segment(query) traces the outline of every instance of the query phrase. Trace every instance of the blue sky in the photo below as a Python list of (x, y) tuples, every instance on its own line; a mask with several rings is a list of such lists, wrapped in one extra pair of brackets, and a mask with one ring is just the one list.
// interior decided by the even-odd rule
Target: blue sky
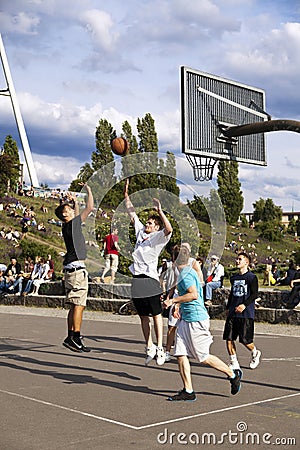
[[(300, 98), (299, 79), (300, 57), (300, 0), (151, 0), (104, 1), (98, 0), (2, 0), (0, 6), (0, 28), (40, 182), (46, 182), (52, 186), (67, 186), (90, 156), (95, 147), (94, 135), (99, 119), (106, 118), (119, 133), (124, 120), (128, 120), (135, 131), (137, 119), (149, 111), (155, 120), (161, 151), (170, 150), (181, 156), (179, 68), (184, 65), (266, 90), (267, 111), (275, 118), (300, 120)], [(267, 168), (240, 164), (240, 179), (245, 199), (245, 210), (249, 211), (256, 199), (270, 197), (285, 210), (300, 210), (299, 191), (300, 135), (289, 132), (276, 132), (267, 134)], [(8, 97), (0, 96), (0, 146), (8, 133), (19, 140)], [(185, 183), (194, 185), (192, 173), (185, 164), (180, 177)], [(0, 89), (7, 87), (0, 71)]]

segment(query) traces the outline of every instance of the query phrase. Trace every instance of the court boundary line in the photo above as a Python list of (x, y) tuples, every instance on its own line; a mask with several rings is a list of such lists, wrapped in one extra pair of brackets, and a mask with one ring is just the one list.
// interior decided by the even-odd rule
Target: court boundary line
[(0, 389), (0, 393), (1, 393), (13, 396), (38, 403), (81, 415), (124, 427), (132, 429), (137, 431), (158, 426), (165, 425), (182, 421), (210, 415), (234, 410), (274, 401), (281, 400), (287, 398), (291, 398), (300, 395), (300, 391), (299, 393), (290, 394), (282, 396), (248, 403), (205, 412), (187, 416), (181, 417), (160, 422), (152, 423), (147, 425), (137, 426), (132, 425), (111, 419), (95, 415), (96, 414), (89, 413), (60, 405), (50, 402), (34, 398), (20, 394)]

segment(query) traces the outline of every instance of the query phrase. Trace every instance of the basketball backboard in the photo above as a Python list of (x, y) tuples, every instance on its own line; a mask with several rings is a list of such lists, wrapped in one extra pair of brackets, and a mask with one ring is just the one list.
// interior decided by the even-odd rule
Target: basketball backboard
[(202, 157), (210, 160), (214, 161), (222, 159), (266, 166), (265, 133), (252, 134), (228, 139), (222, 132), (226, 128), (239, 125), (262, 122), (270, 118), (265, 111), (265, 94), (263, 90), (183, 66), (181, 70), (181, 92), (182, 150), (188, 157)]

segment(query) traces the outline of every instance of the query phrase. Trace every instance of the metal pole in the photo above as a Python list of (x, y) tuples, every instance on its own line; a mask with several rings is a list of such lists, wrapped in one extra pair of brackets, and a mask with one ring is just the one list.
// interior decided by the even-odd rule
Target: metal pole
[(262, 122), (257, 122), (249, 124), (234, 126), (222, 130), (222, 134), (227, 137), (235, 137), (248, 135), (252, 134), (263, 133), (273, 131), (290, 131), (300, 133), (300, 122), (298, 121), (286, 119), (280, 119), (278, 120), (270, 120)]
[(23, 121), (18, 102), (12, 78), (10, 71), (2, 38), (0, 33), (0, 55), (2, 63), (4, 73), (7, 84), (8, 90), (10, 96), (14, 114), (17, 125), (20, 138), (23, 150), (31, 184), (34, 187), (39, 187), (38, 179), (34, 165), (30, 148), (26, 132)]

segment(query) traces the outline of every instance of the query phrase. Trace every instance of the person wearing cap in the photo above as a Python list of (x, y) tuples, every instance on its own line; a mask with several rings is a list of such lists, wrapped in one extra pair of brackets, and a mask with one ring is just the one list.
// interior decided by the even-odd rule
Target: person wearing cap
[(68, 335), (62, 344), (70, 350), (76, 352), (90, 352), (89, 348), (85, 346), (81, 336), (81, 329), (83, 314), (87, 301), (88, 287), (88, 273), (86, 269), (85, 262), (87, 255), (85, 240), (82, 230), (82, 224), (94, 209), (94, 202), (91, 188), (86, 184), (81, 183), (85, 188), (87, 192), (87, 199), (85, 208), (80, 212), (79, 206), (75, 194), (68, 193), (69, 202), (61, 203), (55, 210), (55, 214), (62, 222), (62, 233), (67, 252), (64, 256), (64, 280), (66, 295), (66, 303), (70, 303), (70, 307), (67, 318), (67, 323)]
[(207, 271), (207, 278), (205, 284), (205, 303), (208, 307), (211, 303), (214, 290), (221, 287), (223, 282), (224, 274), (224, 267), (219, 261), (219, 257), (213, 254), (210, 259), (210, 264)]

